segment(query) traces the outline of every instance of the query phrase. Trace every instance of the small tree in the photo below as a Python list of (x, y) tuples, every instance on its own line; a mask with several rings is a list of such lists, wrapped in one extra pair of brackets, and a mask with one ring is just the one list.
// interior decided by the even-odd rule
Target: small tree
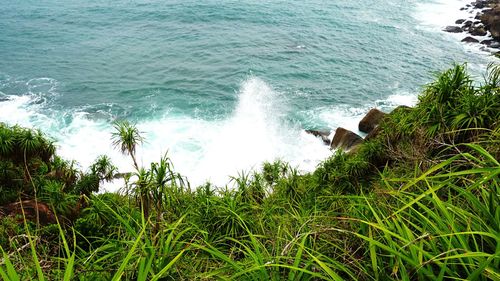
[(115, 132), (112, 133), (112, 143), (115, 148), (119, 148), (121, 152), (125, 155), (130, 155), (133, 161), (134, 166), (136, 170), (139, 170), (135, 155), (137, 145), (143, 143), (144, 139), (139, 131), (136, 126), (131, 124), (127, 121), (123, 120), (124, 121), (115, 121), (114, 124)]

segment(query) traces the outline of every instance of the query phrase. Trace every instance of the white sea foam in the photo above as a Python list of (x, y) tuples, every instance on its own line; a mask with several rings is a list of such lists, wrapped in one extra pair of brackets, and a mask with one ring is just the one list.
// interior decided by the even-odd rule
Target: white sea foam
[(408, 106), (413, 106), (417, 104), (418, 100), (417, 96), (414, 94), (407, 92), (399, 92), (401, 93), (396, 93), (389, 96), (385, 99), (377, 100), (376, 103), (377, 106), (385, 109), (386, 108), (393, 108), (401, 105)]
[[(476, 13), (480, 11), (472, 7), (460, 10), (473, 1), (469, 0), (434, 0), (426, 3), (418, 3), (415, 12), (415, 18), (421, 23), (420, 27), (428, 31), (440, 32), (444, 38), (449, 38), (462, 46), (468, 53), (483, 54), (483, 52), (487, 50), (486, 46), (479, 44), (468, 44), (459, 42), (465, 37), (471, 35), (467, 33), (454, 33), (444, 32), (443, 29), (448, 26), (454, 26), (456, 21), (459, 19), (478, 21), (475, 19)], [(484, 36), (471, 36), (479, 40), (491, 39), (489, 32)]]
[(445, 26), (453, 25), (457, 19), (467, 19), (475, 16), (475, 13), (469, 13), (469, 11), (460, 9), (471, 2), (470, 0), (433, 0), (431, 1), (417, 4), (415, 11), (415, 18), (420, 21), (423, 27), (429, 28), (435, 30), (442, 30)]
[[(376, 108), (385, 112), (389, 112), (396, 107), (401, 105), (410, 106), (416, 105), (418, 99), (415, 94), (408, 92), (399, 92), (388, 96), (386, 99), (381, 99), (377, 100), (373, 103), (358, 107), (352, 107), (345, 105), (335, 105), (319, 108), (314, 110), (317, 114), (321, 123), (326, 124), (327, 127), (334, 129), (338, 127), (342, 127), (363, 136), (366, 135), (358, 130), (358, 125), (361, 120), (371, 108)], [(334, 135), (330, 135), (331, 140)]]
[[(457, 19), (462, 19), (476, 21), (475, 17), (479, 10), (473, 7), (469, 7), (465, 9), (460, 9), (474, 1), (471, 0), (429, 0), (431, 1), (416, 4), (414, 15), (414, 18), (420, 23), (418, 27), (428, 32), (439, 32), (442, 36), (442, 38), (460, 45), (468, 53), (483, 58), (480, 60), (484, 60), (488, 61), (477, 66), (477, 67), (483, 70), (488, 62), (499, 61), (494, 56), (484, 57), (485, 52), (495, 52), (495, 49), (491, 49), (484, 45), (475, 43), (464, 43), (460, 41), (469, 35), (480, 41), (487, 39), (491, 39), (491, 35), (489, 32), (484, 36), (472, 36), (471, 34), (463, 32), (459, 33), (449, 33), (442, 30), (448, 26), (454, 26)], [(438, 51), (436, 48), (434, 51)]]
[[(158, 161), (162, 153), (167, 152), (173, 161), (177, 171), (186, 176), (195, 187), (208, 181), (220, 186), (227, 184), (230, 176), (244, 170), (258, 169), (263, 161), (284, 160), (304, 171), (310, 171), (322, 160), (331, 153), (321, 141), (305, 133), (301, 129), (290, 124), (283, 118), (288, 110), (283, 98), (263, 81), (257, 78), (250, 78), (242, 84), (238, 103), (232, 115), (225, 120), (211, 121), (196, 119), (186, 116), (176, 116), (166, 115), (159, 120), (141, 122), (137, 125), (144, 134), (147, 141), (137, 151), (139, 162), (146, 167), (152, 161)], [(68, 159), (76, 159), (84, 169), (89, 166), (98, 155), (108, 154), (121, 171), (131, 171), (132, 167), (129, 159), (112, 148), (110, 139), (112, 127), (109, 123), (89, 118), (87, 112), (71, 112), (71, 122), (67, 125), (59, 123), (52, 116), (65, 114), (61, 112), (48, 115), (40, 105), (32, 102), (34, 98), (31, 94), (22, 96), (9, 96), (7, 101), (0, 102), (0, 120), (7, 123), (40, 128), (57, 139), (59, 154)], [(107, 188), (115, 189), (119, 186), (115, 183)]]
[(251, 78), (243, 83), (239, 95), (239, 101), (232, 115), (225, 120), (215, 121), (209, 121), (194, 119), (187, 117), (164, 117), (163, 119), (140, 124), (140, 128), (147, 133), (149, 141), (140, 152), (143, 156), (143, 162), (157, 160), (159, 151), (164, 152), (168, 150), (177, 170), (188, 177), (195, 186), (208, 181), (220, 186), (228, 183), (229, 177), (243, 170), (258, 169), (264, 161), (284, 160), (304, 171), (313, 170), (317, 163), (327, 157), (330, 152), (319, 140), (302, 132), (300, 128), (289, 125), (284, 119), (287, 107), (283, 102), (282, 97), (261, 80), (257, 78)]
[(325, 107), (318, 109), (319, 114), (318, 115), (322, 123), (328, 124), (327, 126), (330, 128), (342, 127), (357, 133), (361, 133), (358, 130), (358, 124), (359, 122), (370, 108), (370, 106), (363, 107), (357, 108), (351, 107), (344, 105), (332, 105), (334, 106)]
[[(262, 80), (256, 77), (247, 79), (241, 86), (237, 105), (232, 114), (224, 120), (208, 121), (186, 116), (177, 116), (166, 113), (163, 117), (156, 120), (140, 122), (137, 126), (144, 134), (147, 141), (137, 151), (138, 160), (140, 164), (147, 167), (151, 161), (158, 161), (161, 155), (167, 151), (175, 166), (176, 170), (188, 178), (193, 186), (198, 186), (208, 181), (218, 186), (223, 186), (229, 183), (229, 176), (237, 175), (241, 170), (248, 171), (260, 168), (264, 161), (284, 160), (303, 171), (311, 171), (323, 160), (331, 154), (331, 150), (318, 139), (307, 133), (301, 128), (288, 122), (285, 118), (289, 110), (285, 97), (274, 90)], [(112, 148), (110, 137), (113, 128), (107, 121), (91, 118), (83, 111), (47, 113), (47, 106), (32, 101), (37, 98), (30, 94), (21, 96), (9, 96), (7, 101), (0, 102), (0, 120), (7, 123), (40, 128), (57, 140), (59, 154), (65, 158), (77, 160), (83, 169), (87, 168), (98, 155), (107, 154), (122, 172), (133, 171), (130, 159)], [(358, 122), (371, 106), (394, 107), (400, 104), (411, 105), (415, 102), (409, 93), (391, 96), (374, 104), (359, 108), (352, 108), (345, 106), (324, 107), (315, 110), (319, 115), (320, 120), (332, 129), (341, 126), (356, 132)], [(121, 180), (105, 186), (106, 190), (117, 190), (122, 184)], [(71, 122), (66, 124), (60, 121), (63, 114), (71, 114)]]

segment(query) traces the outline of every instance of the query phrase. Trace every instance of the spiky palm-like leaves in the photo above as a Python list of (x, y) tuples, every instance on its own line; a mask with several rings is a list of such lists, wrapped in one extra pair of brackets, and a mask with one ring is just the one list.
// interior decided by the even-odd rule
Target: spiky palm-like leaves
[(416, 114), (420, 117), (423, 124), (428, 127), (428, 135), (433, 136), (449, 128), (446, 115), (449, 113), (449, 109), (455, 107), (455, 101), (465, 93), (474, 94), (474, 89), (472, 86), (472, 81), (467, 73), (465, 65), (455, 65), (455, 67), (440, 74), (435, 81), (427, 86), (422, 96), (419, 97), (420, 102)]
[(500, 116), (500, 66), (490, 65), (485, 76), (485, 82), (481, 85), (475, 84), (467, 72), (466, 65), (456, 65), (455, 67), (438, 75), (436, 81), (427, 85), (424, 92), (419, 98), (419, 102), (414, 111), (410, 112), (410, 117), (406, 124), (410, 123), (417, 124), (425, 128), (428, 137), (434, 138), (440, 135), (445, 135), (448, 143), (457, 143), (469, 141), (481, 134), (484, 129), (491, 129)]
[[(29, 268), (36, 264), (48, 279), (61, 279), (61, 268), (73, 269), (81, 280), (109, 279), (144, 280), (170, 279), (287, 280), (500, 280), (500, 258), (499, 238), (500, 212), (499, 151), (498, 88), (500, 75), (491, 77), (484, 86), (466, 85), (448, 93), (442, 89), (455, 89), (464, 76), (451, 73), (435, 87), (427, 103), (391, 114), (379, 128), (381, 132), (349, 154), (339, 152), (319, 166), (315, 173), (302, 175), (293, 169), (283, 169), (280, 164), (267, 165), (261, 174), (245, 173), (233, 179), (238, 189), (217, 192), (209, 184), (191, 193), (180, 187), (170, 162), (166, 157), (146, 169), (140, 169), (132, 178), (132, 191), (140, 203), (130, 205), (130, 197), (113, 194), (91, 196), (88, 205), (74, 225), (78, 236), (78, 250), (62, 256), (43, 255), (43, 236), (33, 249), (33, 263), (22, 253), (12, 255), (8, 250), (3, 260), (13, 259), (11, 265), (0, 262), (0, 276), (7, 280), (20, 269), (22, 279), (33, 279), (37, 273)], [(444, 105), (436, 104), (438, 98), (449, 101), (445, 111), (433, 110)], [(435, 135), (424, 134), (437, 121), (441, 122)], [(477, 137), (469, 127), (486, 124)], [(457, 116), (465, 112), (466, 116), (458, 122)], [(113, 196), (109, 203), (102, 197)], [(143, 215), (149, 211), (148, 220)], [(48, 183), (40, 181), (42, 187)]]
[(131, 156), (135, 169), (139, 171), (139, 167), (136, 160), (136, 149), (138, 145), (143, 143), (144, 139), (141, 135), (141, 133), (136, 126), (131, 124), (127, 121), (115, 121), (114, 126), (115, 132), (112, 133), (112, 143), (114, 147), (119, 149), (123, 154)]
[(0, 157), (5, 157), (11, 154), (14, 149), (15, 140), (14, 140), (12, 132), (8, 129), (0, 124)]
[(151, 173), (150, 171), (140, 167), (135, 175), (137, 179), (132, 185), (135, 195), (138, 200), (146, 218), (149, 219), (149, 216), (151, 208), (151, 195), (150, 191), (152, 186)]
[(54, 141), (50, 139), (38, 130), (33, 130), (16, 126), (11, 127), (0, 122), (0, 158), (13, 160), (17, 162), (29, 162), (32, 157), (40, 157), (45, 163), (49, 163), (52, 158), (55, 154), (55, 148)]
[(76, 205), (77, 200), (78, 196), (68, 193), (64, 192), (64, 184), (56, 181), (47, 181), (44, 185), (40, 195), (40, 199), (45, 202), (52, 206), (58, 215), (69, 215), (70, 213)]
[(104, 155), (100, 155), (90, 167), (90, 169), (91, 173), (96, 175), (99, 177), (100, 181), (111, 181), (117, 171), (118, 170), (116, 166), (114, 166), (111, 160), (108, 156)]
[(151, 163), (150, 174), (151, 172), (151, 196), (156, 208), (157, 216), (157, 224), (161, 219), (161, 214), (165, 209), (176, 210), (180, 213), (183, 211), (177, 210), (180, 205), (177, 200), (184, 191), (184, 187), (189, 187), (189, 183), (178, 173), (174, 172), (174, 167), (169, 157), (165, 154), (158, 163)]

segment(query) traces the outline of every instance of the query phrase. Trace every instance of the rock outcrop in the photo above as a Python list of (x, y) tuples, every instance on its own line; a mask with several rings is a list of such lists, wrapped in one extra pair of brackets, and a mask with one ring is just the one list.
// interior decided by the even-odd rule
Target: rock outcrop
[(460, 26), (448, 26), (442, 30), (449, 32), (456, 33), (464, 31), (467, 32), (473, 36), (485, 36), (489, 33), (493, 39), (481, 40), (478, 38), (467, 37), (461, 42), (474, 43), (480, 43), (492, 48), (500, 48), (500, 0), (477, 0), (460, 9), (465, 10), (474, 15), (467, 19), (459, 19), (454, 23)]
[(358, 126), (359, 130), (365, 133), (370, 133), (380, 122), (386, 115), (385, 113), (377, 109), (373, 108), (366, 114), (364, 118), (360, 121)]
[(491, 34), (494, 39), (499, 40), (500, 38), (500, 5), (498, 4), (494, 4), (491, 9), (484, 10), (482, 11), (482, 15), (480, 17), (481, 22), (484, 24), (485, 28), (489, 30)]
[(332, 141), (331, 144), (331, 149), (336, 149), (340, 148), (344, 150), (349, 150), (363, 142), (363, 138), (351, 131), (341, 127), (339, 127), (336, 131)]

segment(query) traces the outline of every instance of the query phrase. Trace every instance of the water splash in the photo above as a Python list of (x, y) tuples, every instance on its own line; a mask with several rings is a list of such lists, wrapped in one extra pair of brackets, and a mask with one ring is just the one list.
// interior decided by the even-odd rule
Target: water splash
[[(289, 109), (284, 95), (273, 90), (267, 83), (256, 77), (251, 77), (242, 83), (238, 96), (238, 102), (232, 114), (223, 120), (209, 121), (186, 116), (166, 115), (158, 119), (138, 122), (137, 126), (145, 135), (147, 142), (138, 149), (137, 154), (140, 163), (147, 167), (151, 161), (158, 161), (162, 153), (168, 152), (179, 172), (187, 177), (194, 186), (200, 185), (208, 181), (220, 186), (227, 184), (231, 175), (235, 175), (242, 170), (248, 171), (259, 168), (264, 161), (273, 161), (279, 159), (289, 162), (303, 171), (310, 171), (331, 153), (321, 141), (303, 132), (301, 128), (286, 118)], [(33, 103), (35, 96), (29, 94), (18, 96), (8, 96), (7, 100), (0, 103), (0, 120), (12, 124), (41, 128), (57, 140), (59, 154), (65, 158), (77, 160), (85, 170), (96, 157), (102, 154), (110, 156), (121, 171), (131, 171), (132, 167), (129, 159), (112, 148), (110, 139), (112, 128), (109, 122), (109, 118), (99, 119), (82, 109), (70, 111), (47, 110), (47, 104)], [(118, 186), (111, 186), (115, 190)]]

